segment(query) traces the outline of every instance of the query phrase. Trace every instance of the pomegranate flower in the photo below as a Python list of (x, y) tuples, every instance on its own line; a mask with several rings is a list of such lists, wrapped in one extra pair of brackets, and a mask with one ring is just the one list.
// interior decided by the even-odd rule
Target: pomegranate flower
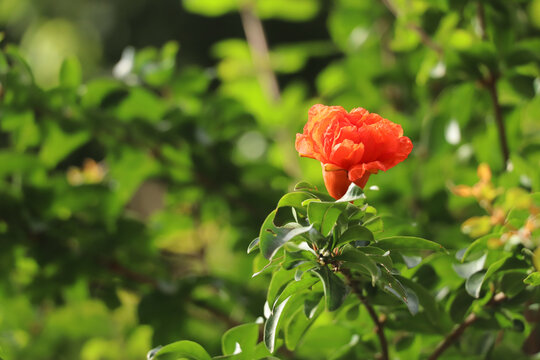
[(411, 140), (403, 135), (403, 130), (401, 126), (381, 117), (362, 108), (353, 109), (350, 113), (340, 106), (328, 106), (317, 104), (309, 109), (308, 120), (302, 134), (296, 134), (296, 148), (301, 156), (315, 159), (321, 162), (325, 185), (330, 195), (336, 199), (341, 198), (345, 193), (352, 182), (358, 186), (364, 188), (371, 174), (375, 174), (380, 170), (385, 171), (393, 167), (408, 157), (413, 147)]

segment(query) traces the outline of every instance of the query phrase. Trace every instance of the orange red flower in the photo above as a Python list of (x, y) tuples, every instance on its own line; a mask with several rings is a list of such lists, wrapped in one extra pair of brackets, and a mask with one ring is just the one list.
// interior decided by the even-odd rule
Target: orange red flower
[(371, 174), (376, 174), (379, 170), (386, 171), (407, 158), (413, 147), (411, 140), (403, 135), (403, 130), (401, 126), (381, 117), (362, 108), (353, 109), (350, 113), (340, 106), (327, 106), (318, 104), (311, 107), (303, 133), (296, 135), (296, 148), (301, 156), (315, 159), (321, 162), (325, 184), (330, 195), (336, 199), (342, 198), (352, 181), (363, 189)]

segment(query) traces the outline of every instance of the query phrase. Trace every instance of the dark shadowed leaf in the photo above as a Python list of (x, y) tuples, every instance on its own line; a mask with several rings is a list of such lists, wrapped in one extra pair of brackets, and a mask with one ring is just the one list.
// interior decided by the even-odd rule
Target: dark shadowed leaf
[(333, 311), (339, 308), (345, 299), (347, 294), (347, 290), (344, 281), (336, 275), (326, 267), (321, 267), (311, 271), (318, 276), (322, 282), (324, 287), (324, 290), (326, 306), (329, 311)]
[(344, 262), (344, 266), (355, 268), (359, 267), (363, 268), (368, 271), (372, 279), (372, 284), (374, 284), (380, 276), (381, 272), (376, 264), (368, 255), (364, 254), (361, 250), (348, 245), (343, 248), (341, 254), (336, 258), (339, 260)]

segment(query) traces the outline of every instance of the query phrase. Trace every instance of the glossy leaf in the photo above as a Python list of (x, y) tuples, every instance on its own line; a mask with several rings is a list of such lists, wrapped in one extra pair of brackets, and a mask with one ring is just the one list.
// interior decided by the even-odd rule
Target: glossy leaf
[(211, 360), (210, 356), (202, 346), (194, 342), (185, 340), (172, 343), (161, 348), (150, 358), (153, 360), (163, 360), (176, 359), (183, 358), (191, 360)]
[(472, 274), (476, 273), (484, 268), (485, 263), (487, 255), (485, 254), (473, 261), (462, 264), (453, 264), (452, 266), (458, 275), (464, 279), (468, 279)]
[(271, 315), (267, 320), (264, 327), (264, 342), (268, 350), (272, 353), (275, 351), (276, 339), (278, 328), (279, 323), (281, 320), (281, 316), (287, 304), (291, 297), (289, 297), (277, 305), (272, 311)]
[(446, 251), (441, 245), (436, 243), (422, 238), (410, 236), (394, 236), (380, 239), (376, 242), (376, 246), (386, 250), (391, 250), (410, 251), (419, 250), (442, 251)]
[(254, 323), (249, 323), (247, 324), (243, 324), (230, 329), (223, 334), (222, 339), (222, 350), (224, 355), (229, 355), (233, 354), (237, 348), (237, 344), (239, 345), (243, 354), (246, 355), (253, 352), (258, 340), (259, 332), (259, 325)]
[(284, 244), (298, 236), (307, 233), (312, 227), (312, 225), (305, 227), (288, 228), (284, 227), (276, 227), (273, 222), (276, 213), (275, 209), (266, 219), (261, 228), (259, 245), (262, 253), (269, 261)]
[(315, 199), (314, 196), (307, 192), (292, 192), (285, 195), (280, 199), (278, 203), (277, 208), (284, 207), (288, 206), (293, 207), (298, 211), (302, 212), (305, 214), (307, 209), (301, 204), (306, 200)]
[(344, 233), (340, 235), (337, 242), (334, 247), (338, 247), (351, 242), (356, 241), (366, 241), (370, 242), (374, 241), (373, 233), (365, 227), (360, 225), (355, 225), (348, 228)]
[(335, 201), (338, 202), (349, 202), (362, 199), (362, 200), (365, 199), (365, 195), (362, 189), (353, 183), (352, 182), (346, 193), (339, 199)]
[(468, 294), (475, 298), (477, 298), (480, 296), (480, 292), (482, 284), (483, 284), (486, 273), (486, 271), (478, 271), (468, 277), (465, 284), (465, 288)]
[(324, 291), (326, 307), (328, 311), (333, 311), (338, 309), (344, 301), (347, 294), (347, 290), (345, 284), (342, 279), (337, 276), (326, 267), (321, 267), (311, 271), (317, 275), (322, 282), (324, 287)]
[(373, 285), (377, 280), (381, 274), (380, 270), (375, 263), (369, 256), (365, 254), (359, 249), (353, 247), (349, 245), (344, 247), (341, 254), (336, 258), (339, 260), (344, 262), (344, 266), (356, 267), (360, 267), (365, 269), (371, 275), (372, 283)]
[(247, 249), (247, 253), (249, 254), (253, 251), (259, 248), (259, 245), (260, 239), (257, 237), (250, 243)]
[(346, 207), (346, 205), (342, 203), (318, 202), (310, 202), (308, 205), (308, 217), (310, 222), (315, 228), (319, 230), (323, 236), (328, 236), (332, 230), (336, 223), (338, 218)]

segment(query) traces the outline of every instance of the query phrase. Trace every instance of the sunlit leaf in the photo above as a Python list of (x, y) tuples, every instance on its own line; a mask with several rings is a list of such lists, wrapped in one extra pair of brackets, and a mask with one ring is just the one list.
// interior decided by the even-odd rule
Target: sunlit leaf
[(375, 244), (376, 246), (386, 250), (395, 250), (408, 251), (421, 250), (442, 251), (446, 251), (441, 245), (436, 243), (422, 238), (410, 236), (394, 236), (392, 237), (382, 238), (378, 240)]
[(181, 341), (175, 342), (160, 348), (151, 358), (153, 360), (163, 360), (176, 359), (183, 358), (191, 360), (211, 360), (210, 356), (202, 346), (194, 342), (185, 340)]

